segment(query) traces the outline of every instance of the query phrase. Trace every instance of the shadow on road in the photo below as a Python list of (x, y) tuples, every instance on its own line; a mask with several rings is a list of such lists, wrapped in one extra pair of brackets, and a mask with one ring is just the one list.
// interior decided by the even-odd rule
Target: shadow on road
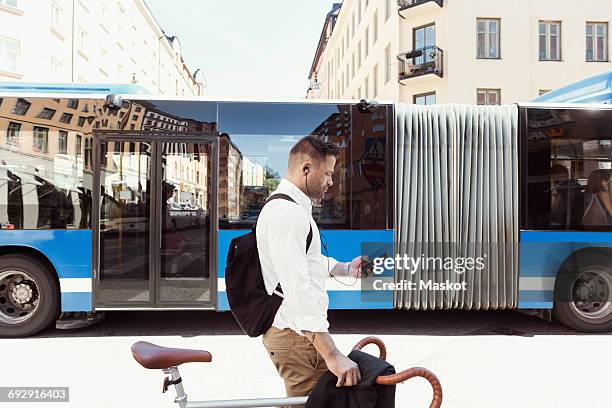
[[(498, 335), (531, 337), (537, 335), (585, 335), (553, 322), (549, 322), (513, 311), (409, 311), (393, 310), (343, 311), (335, 310), (329, 312), (330, 330), (333, 334), (387, 335), (476, 336)], [(40, 338), (71, 337), (132, 336), (177, 336), (190, 337), (206, 335), (241, 335), (242, 332), (230, 312), (196, 311), (164, 311), (126, 312), (107, 312), (105, 319), (93, 326), (81, 329), (67, 330), (48, 329), (34, 337)]]

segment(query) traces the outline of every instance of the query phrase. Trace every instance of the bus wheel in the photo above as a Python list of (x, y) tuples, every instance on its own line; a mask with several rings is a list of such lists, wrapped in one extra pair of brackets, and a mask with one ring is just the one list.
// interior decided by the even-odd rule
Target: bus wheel
[(0, 337), (22, 337), (32, 335), (44, 329), (57, 319), (60, 310), (59, 291), (58, 283), (49, 270), (37, 261), (29, 257), (21, 255), (9, 255), (0, 258)]
[(554, 315), (560, 322), (574, 329), (585, 332), (603, 332), (612, 331), (612, 268), (609, 264), (609, 257), (606, 262), (591, 262), (587, 265), (580, 266), (578, 271), (571, 273), (560, 273), (555, 286), (555, 302)]

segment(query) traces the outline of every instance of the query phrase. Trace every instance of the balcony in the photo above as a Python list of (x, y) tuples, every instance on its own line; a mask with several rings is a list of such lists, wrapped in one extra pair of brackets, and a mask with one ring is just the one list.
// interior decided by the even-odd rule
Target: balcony
[(408, 16), (414, 16), (425, 12), (432, 11), (439, 8), (443, 7), (444, 0), (397, 0), (398, 6), (398, 11), (399, 15), (403, 18), (408, 18)]
[(399, 82), (403, 84), (409, 79), (426, 75), (433, 74), (443, 78), (443, 51), (435, 45), (417, 49), (398, 55), (399, 65)]

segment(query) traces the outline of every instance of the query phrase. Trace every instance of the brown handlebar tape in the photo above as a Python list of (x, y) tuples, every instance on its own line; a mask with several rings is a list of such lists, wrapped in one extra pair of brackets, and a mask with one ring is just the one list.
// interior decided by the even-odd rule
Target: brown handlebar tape
[[(375, 381), (378, 385), (394, 385), (415, 377), (421, 377), (427, 380), (432, 387), (433, 393), (432, 401), (429, 408), (439, 408), (441, 405), (443, 397), (443, 393), (440, 381), (434, 373), (422, 367), (413, 367), (398, 373), (384, 376), (378, 376)], [(360, 350), (368, 344), (376, 344), (379, 349), (379, 358), (386, 360), (386, 347), (383, 341), (379, 338), (373, 336), (369, 336), (358, 342), (353, 348), (353, 350)]]

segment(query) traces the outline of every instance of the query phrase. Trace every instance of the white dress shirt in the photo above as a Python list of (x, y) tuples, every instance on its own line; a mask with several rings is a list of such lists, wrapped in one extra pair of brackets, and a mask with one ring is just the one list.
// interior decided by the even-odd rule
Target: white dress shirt
[[(283, 179), (273, 194), (282, 193), (291, 197), (296, 203), (279, 198), (266, 204), (259, 215), (256, 228), (257, 244), (264, 282), (268, 293), (272, 294), (279, 282), (282, 288), (284, 299), (275, 317), (272, 325), (279, 329), (289, 328), (303, 336), (302, 331), (327, 332), (329, 325), (327, 320), (328, 298), (324, 283), (330, 272), (338, 262), (334, 258), (323, 256), (321, 252), (321, 242), (318, 228), (312, 216), (312, 206), (309, 197), (290, 181)], [(306, 243), (309, 230), (309, 223), (312, 228), (312, 242), (306, 254)]]

